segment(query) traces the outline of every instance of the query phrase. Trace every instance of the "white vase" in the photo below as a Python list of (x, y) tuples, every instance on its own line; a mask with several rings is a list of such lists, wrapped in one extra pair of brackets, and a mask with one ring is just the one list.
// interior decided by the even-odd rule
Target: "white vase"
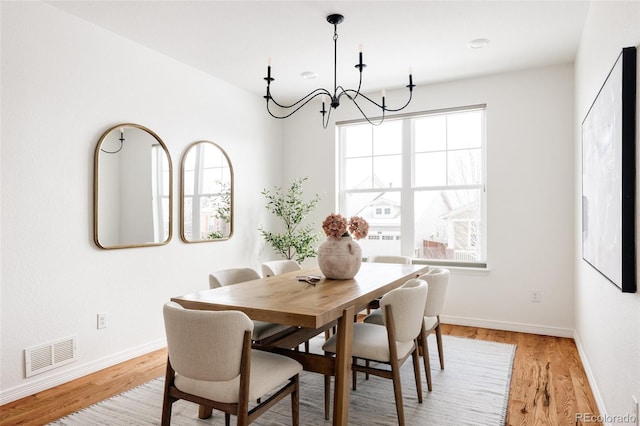
[(358, 243), (352, 240), (350, 236), (335, 238), (329, 237), (326, 241), (322, 243), (318, 249), (318, 261), (319, 267), (326, 278), (343, 280), (346, 279), (351, 279), (356, 275), (360, 268), (362, 260), (362, 252)]

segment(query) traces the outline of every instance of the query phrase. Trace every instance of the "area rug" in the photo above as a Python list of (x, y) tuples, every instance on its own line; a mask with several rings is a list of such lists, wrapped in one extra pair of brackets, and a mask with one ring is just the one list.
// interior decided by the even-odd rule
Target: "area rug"
[[(412, 364), (409, 359), (402, 367), (402, 384), (406, 424), (410, 426), (435, 425), (441, 426), (456, 425), (490, 426), (504, 425), (515, 349), (514, 345), (448, 336), (443, 336), (445, 359), (445, 370), (440, 370), (435, 341), (432, 334), (429, 338), (430, 358), (432, 369), (433, 391), (427, 392), (424, 372), (421, 367), (424, 394), (423, 403), (418, 403)], [(159, 425), (160, 421), (164, 378), (160, 377), (143, 385), (53, 422), (52, 425)], [(365, 381), (364, 374), (360, 374), (357, 390), (351, 392), (349, 411), (349, 424), (359, 426), (397, 424), (393, 388), (391, 380), (371, 376)], [(300, 425), (331, 425), (330, 421), (324, 421), (324, 384), (323, 377), (315, 373), (301, 372)], [(197, 418), (197, 405), (183, 401), (174, 402), (171, 425), (224, 425), (224, 414), (215, 411), (211, 419), (201, 420)], [(291, 425), (290, 399), (286, 398), (252, 424), (266, 426)]]

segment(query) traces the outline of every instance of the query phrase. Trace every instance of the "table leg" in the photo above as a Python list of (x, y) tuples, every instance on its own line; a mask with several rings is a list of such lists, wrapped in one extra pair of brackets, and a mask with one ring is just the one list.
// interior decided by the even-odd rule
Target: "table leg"
[(333, 419), (333, 425), (348, 425), (348, 414), (350, 391), (350, 380), (353, 328), (353, 319), (356, 309), (352, 306), (344, 310), (338, 322), (335, 374), (334, 406)]

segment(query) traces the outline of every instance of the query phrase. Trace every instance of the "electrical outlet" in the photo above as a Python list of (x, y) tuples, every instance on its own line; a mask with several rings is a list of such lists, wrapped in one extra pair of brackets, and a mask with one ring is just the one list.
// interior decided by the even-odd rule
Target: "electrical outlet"
[(638, 400), (636, 396), (632, 395), (633, 404), (632, 408), (632, 412), (635, 422), (636, 426), (640, 425), (640, 420), (639, 418), (640, 412)]
[(533, 302), (538, 303), (542, 301), (542, 292), (539, 290), (532, 290), (530, 294), (530, 298), (531, 302)]
[(102, 329), (107, 328), (107, 313), (98, 313), (97, 316), (97, 329)]

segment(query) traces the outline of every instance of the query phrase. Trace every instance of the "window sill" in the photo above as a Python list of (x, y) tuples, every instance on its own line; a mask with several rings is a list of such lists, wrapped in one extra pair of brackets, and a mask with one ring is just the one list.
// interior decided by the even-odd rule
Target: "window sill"
[(425, 259), (413, 259), (411, 264), (426, 265), (433, 267), (442, 267), (448, 269), (456, 274), (467, 275), (479, 275), (486, 276), (490, 274), (490, 269), (486, 263), (471, 264), (467, 265), (460, 263), (441, 261), (437, 261)]

